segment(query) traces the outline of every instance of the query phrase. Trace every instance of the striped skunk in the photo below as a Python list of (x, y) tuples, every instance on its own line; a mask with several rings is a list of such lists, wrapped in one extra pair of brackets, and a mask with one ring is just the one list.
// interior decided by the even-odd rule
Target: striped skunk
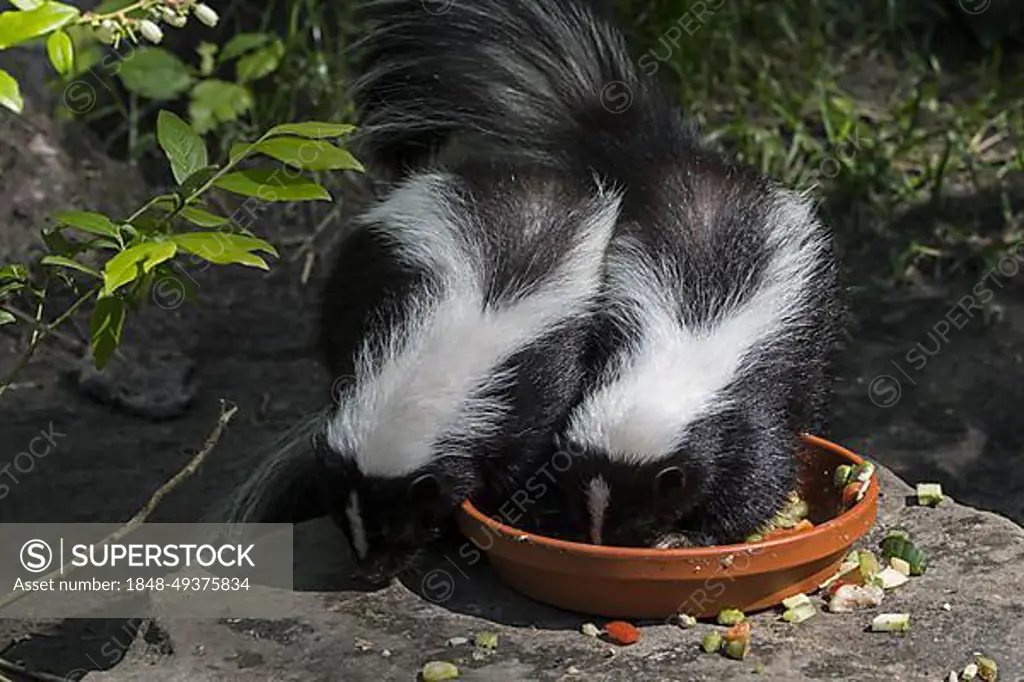
[(466, 498), (500, 498), (515, 490), (526, 463), (550, 453), (555, 435), (578, 396), (584, 369), (582, 361), (603, 270), (603, 258), (618, 218), (620, 197), (591, 175), (563, 177), (556, 169), (492, 157), (486, 147), (474, 148), (471, 121), (452, 126), (447, 113), (458, 110), (460, 101), (443, 96), (402, 98), (402, 82), (416, 66), (398, 44), (405, 19), (431, 16), (422, 4), (383, 3), (369, 8), (374, 27), (363, 42), (353, 97), (363, 120), (355, 150), (371, 171), (388, 179), (383, 196), (359, 217), (340, 245), (320, 303), (320, 340), (336, 403), (313, 421), (312, 448), (292, 447), (267, 461), (242, 488), (234, 522), (295, 522), (327, 514), (342, 528), (365, 575), (376, 578), (395, 576), (450, 525), (452, 511)]
[(623, 546), (651, 546), (668, 534), (682, 534), (696, 545), (739, 541), (774, 514), (795, 484), (797, 433), (824, 429), (830, 400), (830, 362), (838, 332), (839, 290), (830, 234), (816, 217), (809, 199), (729, 161), (705, 146), (662, 86), (636, 71), (620, 33), (590, 6), (571, 0), (457, 0), (442, 11), (417, 1), (383, 0), (370, 6), (380, 30), (371, 41), (378, 65), (360, 93), (371, 106), (374, 146), (392, 166), (415, 165), (440, 145), (511, 167), (551, 173), (579, 187), (593, 178), (621, 193), (621, 209), (606, 259), (594, 333), (583, 357), (589, 371), (582, 393), (559, 437), (562, 449), (573, 454), (573, 463), (533, 510), (530, 530), (568, 539)]

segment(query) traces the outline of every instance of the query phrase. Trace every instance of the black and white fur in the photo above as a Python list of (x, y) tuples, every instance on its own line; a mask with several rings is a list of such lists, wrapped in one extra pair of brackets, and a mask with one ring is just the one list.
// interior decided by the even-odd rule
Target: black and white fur
[(390, 181), (381, 200), (364, 213), (339, 248), (321, 307), (322, 345), (338, 403), (319, 421), (311, 452), (292, 448), (290, 459), (266, 462), (246, 487), (236, 521), (280, 521), (327, 512), (343, 530), (365, 572), (382, 577), (398, 572), (444, 530), (454, 509), (466, 498), (499, 500), (514, 490), (526, 464), (551, 452), (554, 436), (578, 396), (583, 376), (583, 357), (603, 269), (603, 258), (619, 215), (621, 197), (592, 174), (570, 176), (524, 159), (497, 159), (488, 146), (474, 144), (475, 125), (468, 118), (448, 120), (448, 112), (479, 103), (406, 82), (409, 75), (428, 79), (399, 44), (405, 20), (431, 17), (422, 4), (385, 2), (370, 6), (372, 28), (362, 46), (362, 76), (353, 89), (364, 128), (359, 156)]
[(608, 252), (596, 332), (585, 359), (593, 372), (560, 440), (575, 461), (537, 511), (537, 531), (609, 545), (652, 545), (671, 530), (683, 533), (697, 545), (738, 541), (774, 513), (794, 485), (796, 433), (824, 429), (830, 391), (829, 362), (837, 332), (837, 285), (830, 238), (807, 197), (785, 189), (707, 149), (661, 87), (638, 73), (619, 33), (584, 4), (569, 0), (456, 0), (444, 14), (432, 15), (417, 1), (386, 0), (372, 4), (371, 14), (385, 27), (371, 43), (377, 66), (360, 91), (364, 101), (376, 103), (367, 122), (381, 162), (392, 167), (414, 166), (439, 148), (460, 149), (506, 164), (548, 170), (580, 185), (594, 176), (623, 194), (616, 234)]
[(562, 423), (583, 379), (580, 357), (600, 280), (603, 256), (618, 215), (619, 198), (595, 184), (574, 189), (543, 173), (462, 162), (408, 175), (388, 197), (362, 218), (360, 227), (344, 242), (323, 302), (324, 344), (340, 401), (316, 443), (330, 513), (346, 533), (359, 560), (372, 572), (396, 572), (443, 531), (446, 520), (464, 499), (512, 490), (521, 464), (551, 448), (553, 431)]

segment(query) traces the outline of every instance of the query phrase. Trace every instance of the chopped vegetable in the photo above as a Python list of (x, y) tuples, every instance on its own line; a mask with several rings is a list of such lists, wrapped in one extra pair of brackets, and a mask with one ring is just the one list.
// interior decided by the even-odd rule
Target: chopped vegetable
[(843, 507), (848, 509), (854, 506), (860, 499), (862, 490), (865, 486), (862, 482), (854, 480), (846, 485), (843, 489), (842, 498)]
[(707, 653), (714, 653), (720, 649), (722, 642), (722, 635), (717, 631), (711, 631), (702, 638), (702, 648)]
[(727, 629), (723, 636), (724, 641), (731, 641), (744, 638), (749, 639), (751, 634), (751, 623), (748, 621), (744, 621), (732, 626)]
[(799, 624), (811, 618), (817, 614), (817, 610), (812, 603), (808, 601), (797, 605), (785, 611), (782, 617), (787, 622), (794, 624)]
[(721, 625), (735, 625), (745, 620), (745, 614), (740, 610), (732, 608), (728, 608), (720, 611), (717, 617), (717, 622)]
[(916, 485), (917, 500), (920, 505), (934, 507), (941, 503), (944, 499), (943, 491), (940, 484), (926, 483), (920, 483)]
[(774, 528), (765, 535), (766, 540), (776, 539), (786, 537), (809, 530), (814, 528), (813, 524), (806, 519), (802, 519), (790, 528)]
[(763, 535), (758, 533), (755, 533), (750, 535), (745, 538), (744, 543), (749, 544), (760, 542), (765, 539)]
[(862, 575), (858, 566), (856, 567), (841, 576), (826, 588), (825, 595), (830, 598), (843, 586), (861, 586), (865, 585)]
[(909, 581), (908, 574), (905, 574), (891, 567), (887, 567), (875, 576), (879, 581), (882, 588), (888, 590), (901, 586)]
[(895, 570), (906, 576), (909, 576), (911, 568), (909, 563), (903, 559), (895, 556), (890, 557), (890, 566)]
[(993, 659), (980, 655), (976, 655), (976, 662), (978, 669), (978, 675), (985, 682), (994, 682), (997, 680), (998, 668), (996, 663)]
[(947, 682), (959, 682), (959, 677), (956, 671), (950, 671), (950, 672), (947, 678)]
[(904, 533), (890, 532), (880, 545), (887, 558), (896, 557), (902, 559), (908, 563), (910, 570), (910, 575), (915, 576), (925, 574), (927, 567), (927, 560), (924, 554)]
[(880, 614), (874, 618), (871, 624), (871, 630), (875, 632), (904, 632), (910, 629), (910, 614)]
[(832, 595), (828, 605), (829, 611), (835, 613), (850, 612), (862, 608), (877, 607), (883, 602), (884, 592), (880, 587), (873, 585), (841, 585)]
[(853, 571), (859, 572), (859, 556), (855, 550), (848, 556), (840, 566), (837, 572), (820, 585), (818, 589), (822, 590), (827, 589), (832, 585), (846, 576)]
[(597, 626), (592, 623), (586, 623), (582, 625), (581, 630), (582, 634), (592, 637), (596, 637), (600, 635), (600, 630)]
[(498, 645), (498, 637), (496, 633), (490, 632), (481, 632), (476, 635), (475, 640), (475, 646), (488, 649), (496, 649)]
[(787, 609), (792, 609), (804, 603), (808, 604), (812, 603), (810, 599), (805, 593), (800, 593), (783, 600), (782, 603), (783, 607)]
[(844, 488), (849, 481), (853, 470), (853, 466), (846, 464), (844, 464), (837, 467), (834, 474), (834, 483), (836, 488)]
[(875, 465), (869, 461), (865, 461), (854, 469), (852, 473), (852, 479), (866, 484), (869, 482), (875, 471)]
[(452, 647), (459, 646), (466, 644), (470, 641), (465, 637), (452, 637), (446, 643), (448, 647)]
[(680, 627), (685, 628), (689, 628), (695, 626), (697, 622), (697, 618), (686, 614), (680, 613), (675, 616), (675, 621)]
[(607, 624), (604, 630), (610, 640), (621, 645), (631, 645), (640, 640), (640, 631), (634, 626), (623, 621), (614, 621)]
[(875, 576), (881, 571), (881, 567), (877, 559), (873, 553), (867, 550), (860, 550), (858, 553), (858, 564), (861, 575), (865, 583), (869, 582)]
[(971, 663), (966, 666), (961, 674), (961, 679), (966, 681), (975, 679), (979, 671), (979, 667), (975, 663)]
[(766, 668), (763, 662), (758, 661), (755, 666), (752, 672), (755, 674), (761, 674), (765, 672)]
[(749, 647), (749, 639), (736, 639), (725, 643), (722, 650), (725, 656), (737, 660), (743, 660), (747, 655)]
[(446, 680), (455, 679), (459, 677), (458, 669), (451, 663), (440, 661), (433, 661), (425, 664), (421, 671), (421, 674), (423, 682), (439, 682)]
[(720, 563), (723, 568), (727, 568), (731, 567), (734, 562), (735, 556), (734, 554), (730, 554), (725, 556), (720, 559)]

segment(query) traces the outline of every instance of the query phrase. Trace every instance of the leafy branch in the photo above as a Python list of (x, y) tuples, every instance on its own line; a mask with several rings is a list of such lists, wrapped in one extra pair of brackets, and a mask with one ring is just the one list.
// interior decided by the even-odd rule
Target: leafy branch
[[(278, 256), (276, 249), (231, 218), (212, 211), (204, 202), (205, 195), (214, 188), (263, 202), (333, 200), (328, 190), (305, 173), (309, 171), (363, 171), (361, 164), (348, 151), (329, 141), (352, 132), (353, 125), (321, 122), (292, 123), (275, 126), (253, 141), (234, 145), (225, 164), (211, 166), (203, 139), (186, 123), (170, 111), (160, 111), (157, 121), (157, 137), (178, 186), (174, 192), (153, 197), (120, 222), (98, 212), (73, 211), (54, 214), (55, 225), (43, 230), (43, 238), (50, 252), (39, 261), (41, 265), (78, 273), (94, 281), (88, 292), (52, 323), (38, 325), (38, 333), (14, 371), (0, 385), (0, 395), (37, 349), (40, 343), (87, 301), (96, 300), (90, 319), (90, 346), (96, 367), (103, 368), (119, 344), (128, 307), (144, 298), (158, 281), (173, 281), (185, 289), (181, 279), (171, 270), (175, 257), (186, 255), (215, 264), (236, 264), (268, 270), (263, 254)], [(0, 269), (0, 300), (32, 286), (25, 266), (11, 265)], [(281, 162), (277, 165), (259, 165), (240, 168), (240, 163), (260, 155)], [(0, 325), (17, 321), (12, 311), (0, 306)], [(101, 265), (91, 264), (83, 255), (110, 254)], [(193, 229), (186, 231), (177, 229), (185, 224)]]

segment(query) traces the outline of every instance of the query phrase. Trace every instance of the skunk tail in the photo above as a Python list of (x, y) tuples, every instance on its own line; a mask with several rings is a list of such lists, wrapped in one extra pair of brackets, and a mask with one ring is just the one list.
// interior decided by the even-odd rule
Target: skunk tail
[(680, 134), (680, 118), (663, 93), (637, 71), (620, 33), (587, 4), (563, 0), (374, 0), (363, 8), (370, 32), (359, 44), (353, 96), (362, 118), (360, 143), (367, 145), (363, 157), (392, 171), (428, 162), (444, 147), (485, 154), (494, 160), (510, 160), (611, 174), (623, 162), (616, 152), (636, 145), (638, 136), (665, 141)]

